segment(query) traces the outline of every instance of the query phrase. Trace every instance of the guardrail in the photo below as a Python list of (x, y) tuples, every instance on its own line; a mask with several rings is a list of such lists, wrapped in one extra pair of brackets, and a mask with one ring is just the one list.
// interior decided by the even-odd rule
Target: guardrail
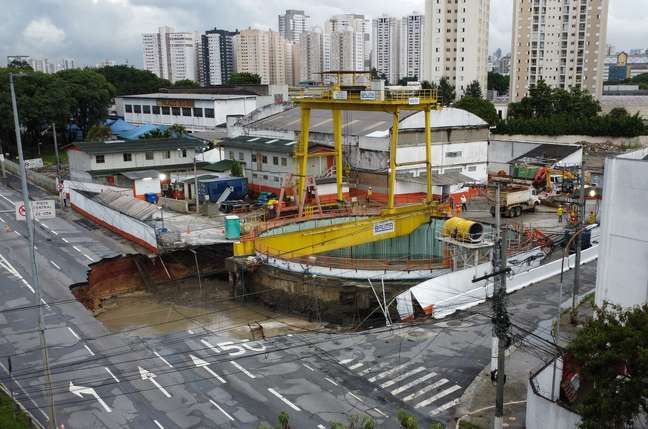
[(343, 102), (392, 102), (406, 104), (433, 104), (438, 102), (438, 91), (434, 89), (419, 89), (369, 90), (371, 89), (357, 91), (345, 90), (332, 90), (329, 88), (310, 88), (301, 90), (297, 96), (293, 97), (293, 100), (317, 100)]

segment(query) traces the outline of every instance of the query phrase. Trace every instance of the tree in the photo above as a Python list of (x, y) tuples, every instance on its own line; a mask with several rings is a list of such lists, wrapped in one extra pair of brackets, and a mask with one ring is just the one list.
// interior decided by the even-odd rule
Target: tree
[(488, 100), (470, 96), (464, 96), (459, 102), (455, 103), (454, 107), (468, 111), (478, 116), (490, 125), (493, 126), (497, 124), (500, 120), (494, 105)]
[(67, 90), (74, 101), (72, 112), (72, 118), (82, 131), (84, 138), (91, 126), (100, 122), (107, 117), (107, 109), (110, 105), (115, 92), (115, 87), (109, 83), (103, 75), (92, 70), (88, 69), (72, 69), (59, 72), (55, 75), (67, 84)]
[(287, 429), (289, 428), (288, 424), (289, 420), (289, 414), (284, 411), (283, 411), (279, 414), (278, 419), (280, 426), (281, 429)]
[(227, 83), (231, 85), (238, 84), (250, 84), (257, 85), (261, 84), (261, 78), (258, 74), (254, 74), (245, 72), (239, 73), (232, 73)]
[(235, 177), (242, 177), (244, 176), (243, 171), (243, 169), (239, 161), (234, 160), (231, 165), (230, 172), (231, 175)]
[(10, 69), (17, 69), (23, 71), (33, 71), (32, 67), (27, 61), (19, 59), (13, 59), (12, 61), (8, 63), (7, 68)]
[(352, 415), (348, 417), (348, 423), (346, 424), (335, 422), (331, 423), (330, 429), (375, 429), (376, 425), (374, 420), (367, 416)]
[(149, 71), (137, 69), (131, 66), (123, 65), (117, 65), (113, 66), (106, 66), (94, 70), (104, 76), (108, 82), (112, 84), (115, 88), (115, 95), (127, 95), (151, 93), (158, 92), (160, 88), (168, 88), (173, 85), (166, 79), (161, 79)]
[(90, 128), (88, 132), (85, 140), (88, 142), (93, 142), (104, 141), (108, 139), (112, 136), (112, 132), (110, 128), (104, 125), (100, 124), (95, 124)]
[(489, 72), (488, 74), (487, 89), (496, 91), (500, 95), (507, 94), (509, 90), (510, 81), (510, 77), (494, 72)]
[(185, 79), (183, 80), (179, 80), (174, 83), (173, 83), (172, 87), (175, 88), (199, 88), (200, 86), (196, 81), (189, 79)]
[(464, 94), (465, 97), (481, 98), (482, 96), (482, 92), (480, 84), (477, 80), (473, 80), (466, 88)]
[(402, 429), (419, 429), (418, 423), (416, 418), (404, 410), (399, 410), (397, 414), (397, 418), (400, 424)]
[(582, 381), (580, 391), (583, 397), (582, 405), (578, 407), (582, 418), (580, 429), (624, 428), (632, 423), (639, 415), (648, 413), (648, 326), (648, 304), (623, 311), (620, 307), (607, 305), (595, 310), (595, 317), (591, 317), (568, 346), (568, 355), (572, 357), (580, 371)]
[(442, 77), (439, 83), (438, 87), (438, 91), (441, 102), (444, 106), (448, 106), (453, 103), (456, 97), (455, 88), (449, 81), (448, 77)]
[(417, 82), (418, 80), (416, 76), (414, 77), (406, 77), (408, 76), (401, 78), (398, 83), (398, 85), (403, 86), (407, 86), (408, 84), (408, 82)]
[(187, 135), (188, 133), (186, 129), (187, 128), (180, 124), (173, 124), (166, 130), (171, 138), (172, 137), (178, 138)]
[(430, 81), (425, 80), (421, 82), (422, 89), (427, 90), (435, 90), (439, 87), (433, 82), (430, 82)]
[(159, 139), (170, 138), (171, 136), (169, 129), (167, 129), (163, 131), (158, 128), (156, 128), (144, 134), (140, 135), (139, 139)]

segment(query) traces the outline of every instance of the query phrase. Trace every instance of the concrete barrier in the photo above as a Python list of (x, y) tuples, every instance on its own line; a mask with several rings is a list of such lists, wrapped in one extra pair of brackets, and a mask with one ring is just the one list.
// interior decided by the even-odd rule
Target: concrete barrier
[[(28, 182), (32, 184), (40, 187), (50, 192), (54, 193), (58, 193), (56, 179), (32, 170), (27, 170), (27, 176)], [(15, 175), (20, 175), (19, 164), (5, 159), (4, 163), (6, 171)]]
[(162, 207), (178, 212), (185, 213), (189, 213), (188, 204), (188, 200), (178, 200), (164, 197), (160, 197), (158, 202)]

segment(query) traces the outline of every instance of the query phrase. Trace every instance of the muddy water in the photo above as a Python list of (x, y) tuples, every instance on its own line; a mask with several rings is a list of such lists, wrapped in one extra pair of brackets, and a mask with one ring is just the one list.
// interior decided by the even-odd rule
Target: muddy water
[[(257, 321), (262, 327), (266, 337), (288, 333), (314, 329), (319, 330), (324, 329), (320, 323), (308, 321), (293, 315), (272, 311), (260, 304), (235, 302), (228, 297), (226, 293), (207, 293), (202, 298), (198, 290), (193, 290), (190, 294), (167, 293), (163, 296), (140, 292), (123, 295), (104, 302), (104, 311), (96, 317), (112, 332), (121, 332), (136, 336), (154, 336), (171, 332), (207, 329), (224, 335), (242, 339), (252, 339), (249, 325), (256, 326)], [(204, 289), (209, 289), (210, 285), (206, 284)]]

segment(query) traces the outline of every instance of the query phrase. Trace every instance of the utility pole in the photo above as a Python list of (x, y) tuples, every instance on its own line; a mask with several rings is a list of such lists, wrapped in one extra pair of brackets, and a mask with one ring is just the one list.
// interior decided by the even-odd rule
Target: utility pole
[[(29, 240), (29, 251), (32, 268), (32, 274), (38, 309), (38, 328), (42, 353), (43, 372), (45, 378), (48, 401), (48, 425), (50, 429), (56, 429), (56, 418), (55, 413), (51, 377), (48, 359), (48, 351), (43, 320), (41, 291), (34, 249), (34, 224), (31, 211), (22, 146), (20, 129), (16, 99), (14, 85), (14, 73), (9, 74), (11, 96), (17, 147), (19, 158), (19, 165), (25, 213), (25, 217)], [(19, 74), (15, 76), (20, 76), (23, 74)]]
[(57, 190), (59, 194), (59, 199), (60, 207), (63, 208), (63, 190), (60, 188), (62, 184), (59, 153), (57, 141), (57, 136), (56, 131), (55, 124), (53, 121), (52, 126), (53, 140), (54, 144), (56, 160), (56, 182)]
[(194, 163), (193, 167), (194, 175), (195, 199), (196, 209), (196, 214), (199, 214), (199, 195), (198, 186), (197, 165), (197, 159), (196, 161), (197, 154), (195, 149), (194, 154)]
[(582, 230), (584, 226), (585, 214), (586, 216), (585, 207), (585, 201), (584, 162), (582, 162), (581, 167), (579, 196), (578, 219), (575, 229), (577, 235), (576, 242), (574, 277), (574, 281), (572, 293), (572, 302), (570, 320), (572, 324), (576, 324), (576, 303), (578, 294), (580, 287), (580, 274), (582, 239)]

